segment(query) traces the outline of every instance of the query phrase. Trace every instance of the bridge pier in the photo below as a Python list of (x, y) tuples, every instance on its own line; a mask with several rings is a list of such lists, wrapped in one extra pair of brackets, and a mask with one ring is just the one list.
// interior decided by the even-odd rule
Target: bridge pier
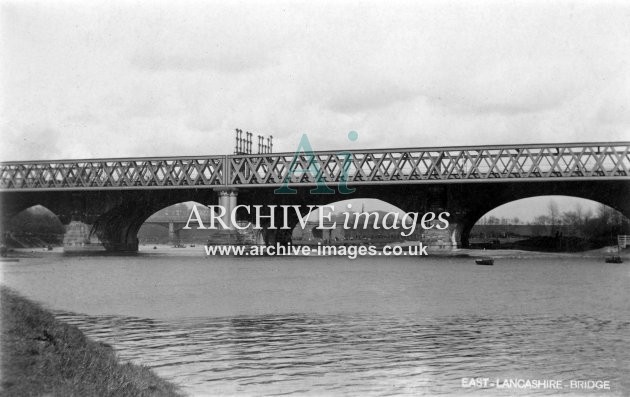
[(136, 237), (135, 241), (111, 242), (111, 241), (104, 245), (106, 250), (112, 252), (131, 253), (138, 252), (139, 243)]
[(86, 223), (81, 221), (73, 220), (65, 226), (66, 230), (63, 241), (64, 251), (69, 252), (87, 250), (91, 251), (96, 250), (102, 250), (120, 252), (137, 252), (139, 243), (137, 236), (137, 228), (132, 224), (108, 223), (106, 224), (97, 222), (93, 224)]
[(464, 248), (464, 243), (462, 238), (464, 226), (463, 224), (458, 222), (454, 222), (449, 224), (449, 228), (447, 230), (449, 231), (450, 237), (451, 249), (455, 249)]
[(72, 221), (64, 226), (65, 230), (63, 242), (64, 251), (91, 249), (98, 249), (100, 245), (98, 239), (95, 238), (92, 225), (79, 221)]
[(137, 233), (140, 225), (137, 226), (130, 222), (112, 220), (106, 224), (96, 223), (94, 231), (107, 251), (124, 252), (137, 252), (139, 244)]
[(231, 214), (234, 209), (238, 204), (237, 203), (238, 191), (234, 189), (222, 189), (218, 191), (219, 198), (218, 205), (225, 208), (225, 212), (221, 219), (227, 225), (227, 229), (230, 230), (234, 229), (231, 223)]
[(169, 237), (169, 244), (173, 245), (181, 243), (180, 242), (180, 229), (176, 229), (175, 224), (175, 223), (171, 221), (168, 225)]
[(267, 229), (263, 229), (263, 238), (266, 246), (275, 245), (278, 243), (285, 246), (292, 242), (292, 234), (293, 230), (277, 229), (271, 229), (265, 228)]
[[(435, 226), (430, 229), (422, 229), (419, 233), (419, 242), (422, 242), (426, 247), (427, 245), (429, 251), (445, 251), (457, 249), (462, 247), (461, 234), (461, 224), (449, 222), (449, 226), (444, 229), (439, 229)], [(420, 224), (416, 227), (421, 228)]]

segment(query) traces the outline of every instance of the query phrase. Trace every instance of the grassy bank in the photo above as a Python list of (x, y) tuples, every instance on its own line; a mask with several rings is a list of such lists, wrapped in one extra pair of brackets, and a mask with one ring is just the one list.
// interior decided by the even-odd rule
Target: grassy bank
[(148, 368), (131, 364), (120, 364), (112, 348), (108, 346), (88, 339), (79, 329), (56, 320), (53, 315), (37, 304), (22, 297), (2, 285), (0, 291), (1, 321), (1, 385), (0, 394), (10, 396), (39, 396), (43, 395), (66, 396), (181, 396), (174, 385), (158, 377)]

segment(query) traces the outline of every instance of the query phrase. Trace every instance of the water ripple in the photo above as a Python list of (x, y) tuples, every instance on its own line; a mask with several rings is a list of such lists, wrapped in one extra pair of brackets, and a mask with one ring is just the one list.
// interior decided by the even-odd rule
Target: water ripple
[[(516, 316), (489, 318), (476, 316), (411, 319), (378, 315), (277, 315), (184, 319), (175, 321), (109, 316), (90, 316), (59, 312), (58, 317), (81, 328), (92, 338), (113, 344), (122, 359), (138, 362), (152, 367), (161, 375), (181, 385), (191, 394), (260, 395), (358, 395), (365, 396), (459, 394), (471, 392), (461, 388), (461, 377), (551, 379), (591, 379), (610, 380), (619, 396), (628, 390), (623, 382), (630, 360), (624, 347), (630, 344), (630, 322), (587, 316)], [(483, 395), (509, 395), (498, 389), (487, 389)], [(550, 390), (528, 390), (528, 394), (546, 395)]]

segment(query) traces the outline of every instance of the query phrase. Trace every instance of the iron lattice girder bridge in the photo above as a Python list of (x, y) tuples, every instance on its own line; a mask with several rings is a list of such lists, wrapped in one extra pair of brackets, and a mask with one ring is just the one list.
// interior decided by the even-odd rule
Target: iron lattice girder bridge
[(344, 183), (350, 185), (464, 182), (486, 182), (542, 180), (577, 180), (630, 179), (630, 142), (606, 142), (601, 143), (552, 144), (428, 148), (385, 149), (342, 151), (325, 151), (310, 153), (292, 153), (190, 157), (137, 158), (12, 162), (0, 163), (0, 190), (78, 190), (163, 188), (236, 187), (267, 187), (280, 186), (288, 180), (291, 186), (314, 186), (321, 180), (332, 186)]

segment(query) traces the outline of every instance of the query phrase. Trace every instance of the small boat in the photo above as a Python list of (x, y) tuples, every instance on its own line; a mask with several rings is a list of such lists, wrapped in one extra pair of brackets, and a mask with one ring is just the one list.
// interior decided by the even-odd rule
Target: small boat
[(608, 263), (623, 263), (623, 261), (621, 258), (620, 253), (621, 249), (619, 243), (617, 246), (617, 253), (616, 255), (612, 255), (605, 257), (605, 262)]
[(481, 258), (475, 259), (475, 263), (478, 265), (482, 265), (491, 266), (494, 264), (494, 259), (492, 258), (487, 257), (485, 258)]
[(608, 256), (605, 258), (605, 262), (608, 263), (623, 263), (623, 261), (620, 256), (616, 255), (611, 255), (613, 256)]

